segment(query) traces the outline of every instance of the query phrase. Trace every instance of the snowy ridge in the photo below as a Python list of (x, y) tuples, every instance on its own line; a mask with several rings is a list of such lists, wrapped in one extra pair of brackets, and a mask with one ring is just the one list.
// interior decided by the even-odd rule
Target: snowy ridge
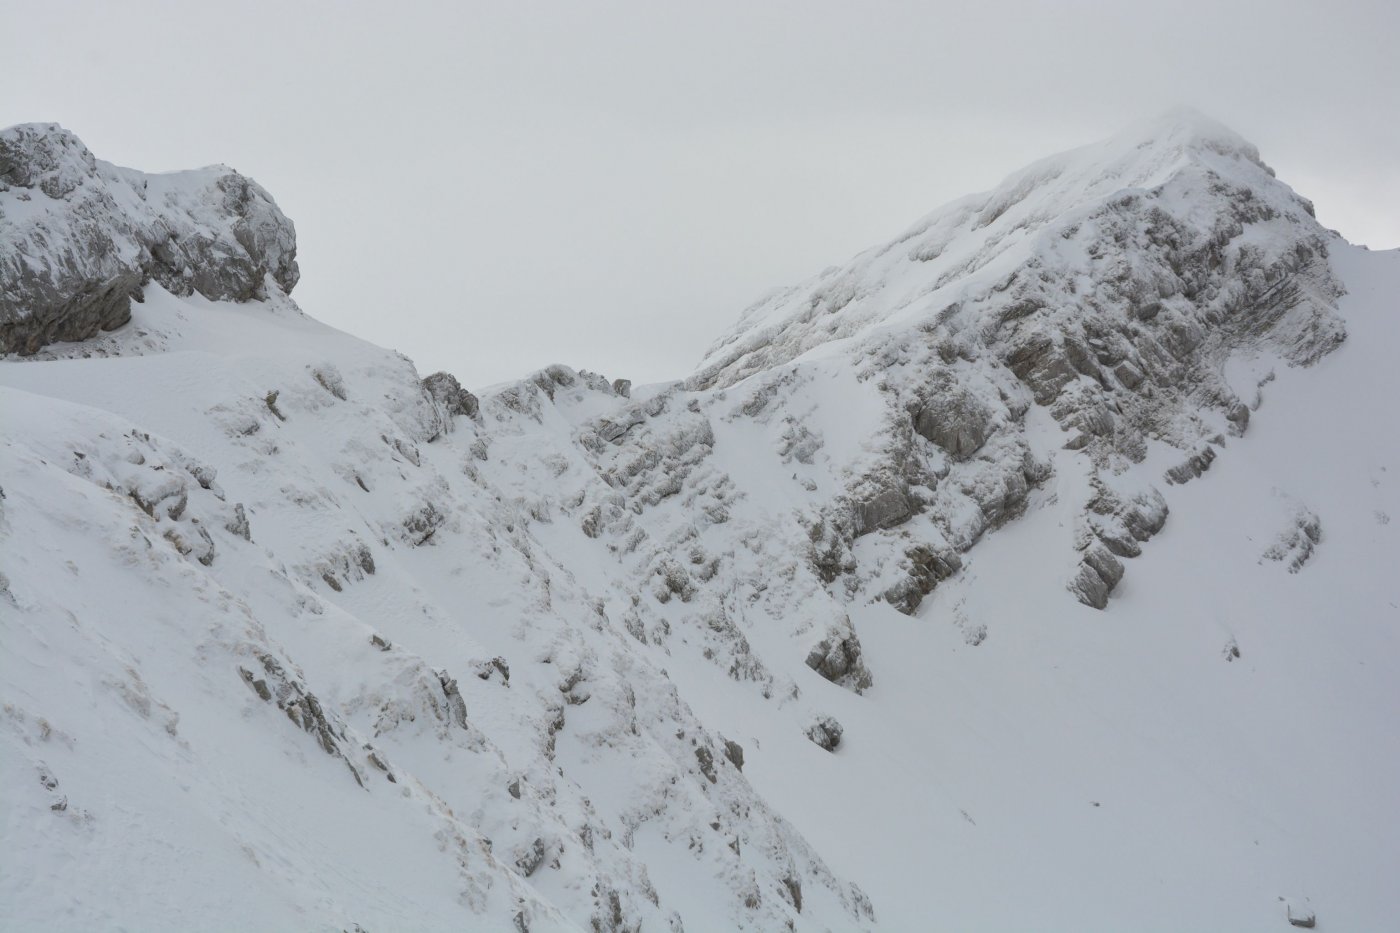
[[(730, 384), (754, 372), (795, 358), (827, 342), (860, 338), (883, 325), (906, 328), (930, 322), (962, 303), (987, 300), (992, 291), (1002, 292), (1019, 267), (1083, 264), (1084, 251), (1069, 251), (1060, 239), (1087, 246), (1076, 227), (1117, 200), (1138, 195), (1158, 200), (1163, 210), (1219, 208), (1218, 203), (1184, 203), (1194, 186), (1233, 184), (1259, 197), (1279, 218), (1270, 245), (1275, 253), (1296, 236), (1301, 214), (1313, 215), (1311, 205), (1274, 180), (1274, 173), (1261, 161), (1257, 149), (1230, 130), (1191, 110), (1177, 110), (1102, 142), (1042, 160), (1010, 176), (995, 190), (962, 198), (924, 217), (891, 243), (866, 251), (844, 268), (832, 267), (808, 282), (777, 293), (745, 311), (738, 324), (709, 350), (694, 381), (701, 385)], [(1189, 219), (1209, 230), (1214, 218), (1197, 214)]]
[[(274, 275), (261, 293), (212, 295), (150, 276), (126, 326), (0, 362), (0, 604), (5, 605), (0, 771), (14, 794), (4, 811), (0, 927), (542, 930), (1277, 929), (1308, 915), (1336, 929), (1382, 928), (1398, 907), (1388, 879), (1399, 872), (1396, 634), (1400, 432), (1391, 431), (1400, 253), (1364, 253), (1321, 228), (1246, 142), (1200, 116), (1177, 113), (1107, 142), (1033, 165), (993, 193), (955, 202), (889, 245), (749, 311), (689, 381), (643, 387), (558, 365), (473, 397), (444, 373), (422, 380), (410, 361), (317, 323), (294, 306)], [(191, 261), (191, 275), (224, 276), (213, 255)]]

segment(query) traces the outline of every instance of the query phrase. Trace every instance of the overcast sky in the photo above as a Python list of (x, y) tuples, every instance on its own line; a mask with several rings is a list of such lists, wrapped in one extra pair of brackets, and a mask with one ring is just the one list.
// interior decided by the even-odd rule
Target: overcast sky
[(77, 133), (100, 158), (154, 172), (224, 162), (262, 182), (297, 225), (302, 278), (294, 296), (310, 315), (412, 356), (424, 373), (445, 367), (476, 388), (558, 361), (643, 382), (682, 377), (750, 301), (883, 241), (946, 200), (989, 187), (1026, 162), (1109, 134), (1179, 103), (1197, 107), (1252, 139), (1281, 178), (1315, 202), (1322, 222), (1375, 249), (1400, 246), (1400, 6), (1395, 0), (945, 3), (761, 2), (268, 2), (0, 0), (0, 124), (56, 120)]

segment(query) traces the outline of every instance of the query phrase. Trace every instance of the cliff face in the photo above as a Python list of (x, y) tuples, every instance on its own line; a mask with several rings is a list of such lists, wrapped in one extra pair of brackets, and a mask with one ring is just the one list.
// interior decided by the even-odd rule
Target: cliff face
[(246, 301), (266, 296), (269, 286), (288, 294), (298, 279), (294, 228), (261, 186), (224, 166), (152, 176), (97, 160), (75, 135), (55, 124), (28, 124), (0, 131), (0, 311), (0, 352), (29, 354), (52, 342), (80, 340), (127, 323), (132, 299), (140, 300), (143, 286), (154, 280), (175, 295), (200, 294), (212, 300)]
[[(0, 778), (10, 787), (0, 897), (25, 926), (208, 927), (348, 929), (682, 930), (1009, 929), (1275, 928), (1298, 915), (1359, 929), (1384, 927), (1400, 858), (1393, 723), (1400, 655), (1389, 632), (1397, 588), (1400, 437), (1392, 423), (1400, 254), (1366, 254), (1325, 230), (1243, 139), (1193, 114), (1180, 114), (1048, 161), (935, 213), (895, 240), (751, 309), (688, 380), (644, 387), (559, 365), (484, 393), (306, 318), (287, 296), (296, 276), (292, 227), (258, 186), (222, 168), (152, 177), (102, 164), (61, 129), (26, 127), (2, 133), (0, 246), (11, 355), (0, 363), (0, 623), (9, 663), (0, 666)], [(80, 903), (64, 883), (76, 870), (86, 881)]]

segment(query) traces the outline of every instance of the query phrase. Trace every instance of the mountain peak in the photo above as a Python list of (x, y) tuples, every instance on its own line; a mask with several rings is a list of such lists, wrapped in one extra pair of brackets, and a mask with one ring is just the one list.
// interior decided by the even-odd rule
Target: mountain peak
[(734, 328), (711, 347), (691, 383), (698, 386), (730, 384), (756, 372), (791, 361), (830, 342), (864, 338), (886, 328), (925, 327), (948, 310), (1001, 292), (1021, 269), (1048, 267), (1068, 276), (1104, 245), (1094, 242), (1085, 221), (1131, 208), (1146, 227), (1156, 215), (1174, 219), (1183, 243), (1235, 238), (1250, 224), (1261, 238), (1258, 247), (1276, 259), (1289, 253), (1297, 239), (1320, 240), (1325, 233), (1312, 216), (1312, 205), (1276, 179), (1253, 145), (1225, 126), (1189, 108), (1176, 108), (1099, 142), (1044, 158), (1007, 177), (993, 190), (964, 197), (933, 211), (893, 240), (797, 286), (775, 293), (747, 310)]
[(1157, 116), (1140, 122), (1117, 134), (1119, 138), (1135, 139), (1139, 142), (1168, 141), (1190, 145), (1201, 144), (1236, 150), (1255, 150), (1254, 146), (1228, 126), (1190, 106), (1180, 105), (1166, 110)]

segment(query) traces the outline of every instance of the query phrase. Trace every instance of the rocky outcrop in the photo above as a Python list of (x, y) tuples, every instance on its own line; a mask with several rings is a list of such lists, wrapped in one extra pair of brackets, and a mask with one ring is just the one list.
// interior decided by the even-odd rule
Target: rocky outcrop
[(443, 410), (449, 417), (461, 415), (470, 418), (476, 418), (479, 408), (479, 402), (476, 396), (464, 389), (452, 374), (440, 371), (424, 378), (421, 383), (429, 395)]
[(904, 577), (882, 594), (884, 601), (906, 615), (913, 615), (926, 596), (934, 590), (939, 583), (955, 574), (962, 566), (962, 560), (959, 554), (951, 548), (934, 548), (924, 543), (910, 548), (905, 553), (908, 569)]
[(914, 514), (916, 506), (905, 489), (898, 486), (890, 486), (873, 492), (867, 497), (859, 499), (853, 503), (856, 535), (896, 526), (902, 523)]
[(1288, 526), (1263, 554), (1264, 559), (1283, 563), (1290, 573), (1298, 573), (1310, 559), (1322, 540), (1321, 522), (1315, 512), (1303, 506), (1298, 506)]
[(737, 770), (742, 771), (745, 758), (742, 746), (738, 743), (728, 739), (723, 739), (723, 748), (725, 756)]
[(329, 716), (316, 696), (308, 691), (300, 680), (288, 672), (282, 664), (270, 654), (258, 653), (257, 659), (262, 669), (260, 673), (240, 666), (239, 675), (261, 701), (275, 704), (291, 722), (312, 736), (326, 754), (343, 761), (358, 784), (363, 787), (363, 777), (347, 754), (345, 747), (347, 741), (344, 725)]
[(25, 124), (0, 131), (0, 352), (30, 354), (55, 341), (81, 340), (129, 321), (131, 300), (142, 300), (142, 286), (153, 281), (178, 296), (198, 293), (212, 300), (244, 301), (265, 296), (269, 287), (289, 293), (298, 280), (294, 227), (260, 185), (224, 166), (152, 176), (97, 160), (75, 135), (55, 124)]
[(821, 716), (809, 725), (806, 730), (806, 736), (819, 747), (829, 752), (834, 752), (840, 745), (844, 731), (841, 725), (833, 718), (829, 716)]
[(915, 413), (914, 426), (917, 433), (940, 447), (956, 460), (965, 460), (980, 450), (992, 432), (994, 411), (984, 398), (956, 382), (950, 373), (943, 371), (931, 390), (929, 400)]
[(834, 631), (812, 648), (805, 660), (806, 665), (830, 682), (847, 687), (857, 693), (861, 693), (873, 684), (873, 679), (862, 658), (862, 652), (859, 640), (847, 621), (844, 631)]
[(1083, 554), (1076, 573), (1068, 588), (1082, 603), (1096, 609), (1105, 609), (1109, 596), (1124, 575), (1124, 567), (1117, 557), (1104, 545), (1096, 542), (1088, 547)]
[(1082, 603), (1096, 609), (1105, 609), (1109, 597), (1124, 575), (1123, 559), (1135, 558), (1142, 553), (1141, 544), (1160, 532), (1167, 520), (1168, 506), (1159, 491), (1152, 487), (1131, 496), (1118, 491), (1103, 480), (1094, 479), (1095, 492), (1086, 509), (1083, 531), (1083, 548), (1079, 564), (1068, 588)]
[(1199, 477), (1207, 471), (1217, 456), (1214, 448), (1207, 445), (1200, 448), (1189, 456), (1185, 461), (1167, 470), (1164, 476), (1167, 482), (1173, 484), (1182, 484)]

